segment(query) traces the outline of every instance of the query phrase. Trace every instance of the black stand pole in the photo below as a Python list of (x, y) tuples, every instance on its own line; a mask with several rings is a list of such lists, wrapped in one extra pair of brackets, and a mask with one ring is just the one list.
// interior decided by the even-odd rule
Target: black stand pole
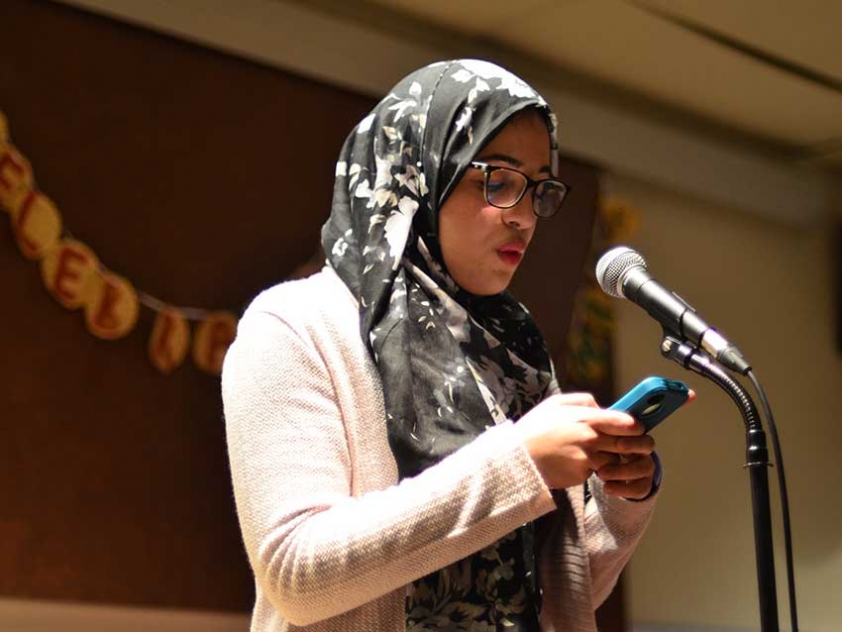
[(723, 368), (707, 355), (665, 334), (661, 349), (663, 355), (675, 361), (686, 369), (693, 371), (712, 381), (722, 388), (739, 407), (746, 427), (747, 461), (745, 467), (749, 470), (754, 524), (755, 547), (761, 626), (761, 632), (779, 632), (777, 597), (768, 479), (769, 464), (765, 433), (753, 401), (739, 383), (727, 374)]
[(755, 543), (761, 622), (761, 630), (778, 632), (778, 613), (776, 593), (776, 582), (772, 536), (768, 478), (768, 463), (765, 433), (761, 427), (747, 429), (747, 451), (748, 461), (746, 466), (749, 470), (750, 476), (754, 523)]

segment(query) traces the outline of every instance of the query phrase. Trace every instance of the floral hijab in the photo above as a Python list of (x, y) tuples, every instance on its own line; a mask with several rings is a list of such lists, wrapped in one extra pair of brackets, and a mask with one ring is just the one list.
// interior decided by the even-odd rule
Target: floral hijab
[(544, 397), (553, 371), (545, 343), (528, 311), (506, 292), (488, 297), (474, 296), (458, 287), (445, 268), (438, 238), (438, 211), (475, 157), (513, 116), (527, 108), (535, 108), (546, 118), (551, 153), (555, 169), (555, 118), (544, 100), (518, 77), (491, 63), (474, 59), (434, 63), (407, 76), (359, 123), (346, 140), (338, 160), (331, 216), (322, 229), (322, 244), (330, 264), (358, 300), (361, 317), (361, 335), (369, 347), (382, 380), (390, 443), (401, 478), (415, 475), (472, 440), (490, 426), (508, 419), (516, 420)]

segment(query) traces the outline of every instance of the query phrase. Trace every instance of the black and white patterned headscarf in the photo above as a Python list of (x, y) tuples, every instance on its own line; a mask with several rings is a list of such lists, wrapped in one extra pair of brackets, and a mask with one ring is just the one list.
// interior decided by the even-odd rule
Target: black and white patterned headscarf
[[(506, 292), (486, 297), (474, 296), (457, 286), (444, 265), (438, 234), (438, 212), (475, 157), (515, 115), (529, 108), (537, 110), (548, 124), (548, 153), (556, 169), (555, 118), (543, 99), (518, 77), (493, 64), (475, 59), (435, 63), (413, 73), (400, 82), (348, 136), (338, 161), (331, 217), (322, 229), (322, 244), (330, 264), (359, 301), (362, 337), (371, 351), (382, 380), (389, 440), (401, 478), (413, 476), (473, 440), (488, 427), (508, 419), (517, 420), (544, 398), (552, 379), (552, 369), (546, 345), (528, 311)], [(443, 629), (442, 612), (470, 613), (470, 620), (494, 629), (499, 624), (510, 630), (536, 630), (540, 598), (536, 583), (532, 525), (527, 525), (494, 545), (441, 572), (416, 580), (407, 603), (407, 630)], [(488, 579), (480, 586), (477, 582), (482, 578), (496, 577), (490, 600)], [(461, 585), (451, 579), (457, 575), (466, 579)]]
[(357, 298), (361, 309), (361, 334), (371, 350), (382, 379), (390, 442), (402, 478), (414, 475), (474, 439), (488, 427), (505, 419), (517, 419), (543, 398), (552, 374), (545, 342), (527, 311), (506, 292), (486, 298), (472, 295), (459, 288), (445, 269), (438, 238), (438, 212), (473, 160), (514, 115), (530, 107), (538, 110), (547, 122), (550, 154), (556, 163), (555, 118), (539, 94), (513, 74), (489, 62), (471, 60), (434, 63), (407, 76), (352, 131), (343, 147), (337, 167), (331, 216), (322, 230), (322, 243), (329, 262)]

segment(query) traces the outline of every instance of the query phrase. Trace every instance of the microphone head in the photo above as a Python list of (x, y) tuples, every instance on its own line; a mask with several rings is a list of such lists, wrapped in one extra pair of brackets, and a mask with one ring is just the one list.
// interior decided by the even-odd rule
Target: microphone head
[(622, 289), (622, 282), (625, 275), (630, 269), (637, 267), (647, 268), (645, 260), (637, 251), (625, 246), (618, 246), (606, 252), (599, 260), (596, 267), (596, 278), (603, 291), (611, 296), (619, 298), (625, 298)]

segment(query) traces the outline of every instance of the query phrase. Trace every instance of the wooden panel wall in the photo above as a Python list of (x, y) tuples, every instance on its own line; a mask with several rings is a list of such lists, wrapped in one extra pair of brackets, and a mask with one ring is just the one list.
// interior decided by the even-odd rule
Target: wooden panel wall
[[(335, 158), (347, 132), (372, 106), (371, 99), (44, 0), (4, 0), (0, 5), (0, 106), (7, 114), (13, 141), (33, 163), (39, 188), (55, 200), (71, 233), (92, 247), (105, 264), (146, 291), (177, 305), (241, 310), (259, 290), (286, 277), (313, 253), (330, 203)], [(119, 342), (102, 342), (87, 334), (81, 314), (64, 311), (44, 290), (37, 265), (19, 255), (7, 221), (0, 223), (0, 333), (3, 343), (0, 366), (0, 596), (229, 610), (249, 610), (254, 590), (238, 532), (227, 465), (218, 379), (202, 374), (188, 362), (169, 377), (158, 374), (144, 356), (153, 313), (145, 309), (134, 332)], [(567, 217), (543, 225), (513, 289), (535, 313), (556, 353), (561, 350), (596, 203), (596, 169), (569, 161), (563, 168), (575, 191)]]
[[(4, 0), (0, 5), (0, 105), (7, 115), (13, 141), (34, 164), (39, 188), (55, 200), (71, 233), (94, 249), (104, 263), (143, 289), (178, 305), (240, 310), (259, 289), (279, 281), (312, 255), (330, 203), (335, 158), (348, 130), (371, 107), (372, 100), (43, 0)], [(81, 314), (64, 311), (43, 289), (38, 266), (20, 256), (6, 220), (0, 224), (0, 329), (4, 345), (0, 360), (0, 498), (0, 595), (150, 605), (244, 610), (250, 608), (253, 590), (235, 516), (225, 448), (218, 379), (198, 372), (189, 362), (168, 377), (158, 374), (144, 356), (153, 312), (144, 309), (135, 331), (122, 341), (104, 343), (87, 334)]]

